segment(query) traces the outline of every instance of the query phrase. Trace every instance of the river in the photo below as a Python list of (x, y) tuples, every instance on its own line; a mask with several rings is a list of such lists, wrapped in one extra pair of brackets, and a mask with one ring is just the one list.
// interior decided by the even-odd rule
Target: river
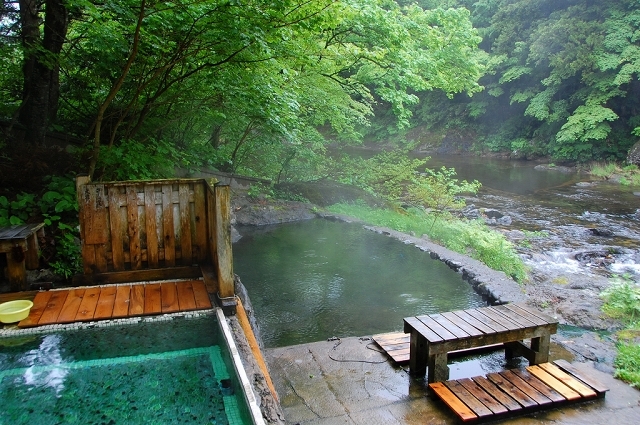
[(593, 178), (588, 173), (558, 171), (551, 167), (542, 169), (532, 162), (461, 156), (438, 156), (430, 159), (426, 165), (431, 168), (455, 167), (459, 179), (478, 180), (483, 184), (477, 196), (467, 198), (467, 205), (473, 205), (479, 209), (486, 208), (495, 209), (511, 218), (511, 224), (494, 226), (512, 240), (527, 263), (538, 276), (547, 274), (550, 278), (573, 275), (609, 277), (613, 275), (623, 275), (640, 282), (640, 187), (625, 186), (616, 182)]

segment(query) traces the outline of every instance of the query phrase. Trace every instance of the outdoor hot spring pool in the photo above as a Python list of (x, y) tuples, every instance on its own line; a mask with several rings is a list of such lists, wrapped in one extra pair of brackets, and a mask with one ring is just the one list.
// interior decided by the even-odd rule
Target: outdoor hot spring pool
[(428, 253), (390, 237), (367, 230), (360, 224), (352, 224), (321, 219), (255, 228), (238, 228), (243, 237), (233, 245), (235, 273), (239, 275), (249, 294), (265, 346), (271, 348), (324, 340), (331, 337), (363, 336), (394, 331), (402, 331), (404, 317), (485, 306), (485, 302), (461, 276), (442, 262), (431, 258)]
[(146, 319), (136, 323), (52, 331), (0, 338), (0, 424), (252, 424), (249, 411), (214, 312), (210, 311), (190, 318), (183, 317)]

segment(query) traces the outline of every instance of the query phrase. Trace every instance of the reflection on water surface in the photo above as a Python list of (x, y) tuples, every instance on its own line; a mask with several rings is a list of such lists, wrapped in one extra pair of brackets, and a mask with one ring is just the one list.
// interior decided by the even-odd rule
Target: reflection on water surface
[(394, 239), (363, 229), (362, 225), (342, 223), (321, 219), (254, 229), (240, 229), (243, 238), (234, 245), (234, 269), (248, 290), (261, 328), (262, 337), (267, 348), (323, 340), (331, 337), (362, 336), (402, 329), (404, 317), (485, 305), (482, 299), (462, 277), (439, 261), (431, 259), (428, 254)]

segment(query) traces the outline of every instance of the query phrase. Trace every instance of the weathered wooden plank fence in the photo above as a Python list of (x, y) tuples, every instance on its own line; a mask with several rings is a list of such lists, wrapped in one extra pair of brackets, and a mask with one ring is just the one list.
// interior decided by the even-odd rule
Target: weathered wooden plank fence
[(117, 182), (91, 182), (88, 177), (78, 177), (76, 182), (79, 207), (80, 229), (84, 275), (75, 279), (78, 284), (100, 284), (197, 277), (204, 276), (210, 290), (215, 289), (221, 299), (234, 297), (230, 223), (230, 192), (228, 186), (220, 185), (210, 186), (205, 179), (179, 179)]

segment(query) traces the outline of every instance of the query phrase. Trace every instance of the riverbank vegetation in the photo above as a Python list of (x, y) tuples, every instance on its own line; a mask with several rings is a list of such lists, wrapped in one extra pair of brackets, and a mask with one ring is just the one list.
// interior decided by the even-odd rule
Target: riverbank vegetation
[(606, 179), (616, 179), (623, 185), (636, 186), (640, 186), (640, 168), (635, 165), (620, 166), (619, 164), (612, 162), (608, 162), (604, 163), (600, 163), (592, 164), (590, 168), (590, 173), (594, 176)]
[(619, 342), (618, 347), (618, 354), (614, 365), (616, 369), (615, 376), (629, 383), (636, 388), (640, 388), (640, 346), (638, 342), (640, 338), (640, 287), (632, 281), (623, 276), (616, 278), (610, 287), (601, 294), (604, 300), (603, 312), (609, 316), (620, 320), (626, 328), (618, 333)]
[(401, 232), (418, 236), (426, 235), (432, 240), (454, 251), (467, 255), (480, 261), (495, 270), (503, 271), (517, 281), (522, 282), (526, 279), (527, 275), (526, 267), (510, 242), (505, 239), (503, 235), (492, 230), (482, 222), (465, 220), (455, 220), (440, 214), (426, 213), (417, 209), (397, 210), (373, 208), (362, 204), (337, 204), (327, 208), (332, 212), (357, 218), (372, 225), (390, 228)]

